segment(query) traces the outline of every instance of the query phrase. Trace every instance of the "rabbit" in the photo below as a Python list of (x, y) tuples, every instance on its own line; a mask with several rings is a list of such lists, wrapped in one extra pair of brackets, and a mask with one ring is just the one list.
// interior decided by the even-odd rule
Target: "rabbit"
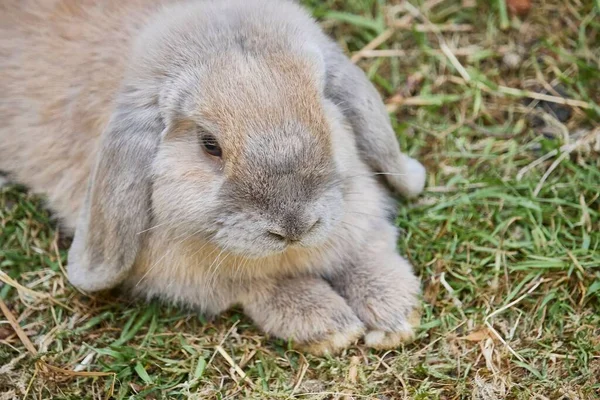
[(2, 0), (0, 10), (0, 171), (45, 197), (49, 208), (73, 239), (68, 255), (67, 276), (71, 284), (87, 293), (117, 288), (140, 299), (161, 299), (214, 317), (236, 305), (266, 334), (293, 342), (299, 348), (316, 354), (336, 353), (361, 340), (370, 348), (394, 348), (414, 337), (414, 326), (419, 322), (420, 284), (410, 263), (396, 252), (397, 230), (388, 215), (394, 212), (394, 194), (412, 198), (423, 191), (427, 175), (421, 163), (401, 152), (381, 97), (360, 68), (353, 64), (303, 7), (292, 0), (205, 0), (189, 1), (129, 0)]

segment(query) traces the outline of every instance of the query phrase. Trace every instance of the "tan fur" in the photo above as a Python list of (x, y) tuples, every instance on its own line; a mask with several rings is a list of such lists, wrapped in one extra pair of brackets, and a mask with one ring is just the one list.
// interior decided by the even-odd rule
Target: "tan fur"
[[(409, 263), (396, 253), (396, 228), (385, 218), (390, 199), (372, 172), (388, 172), (387, 181), (399, 192), (413, 196), (423, 189), (425, 174), (421, 165), (400, 152), (380, 98), (361, 71), (352, 65), (297, 5), (285, 0), (162, 1), (156, 0), (4, 0), (0, 7), (0, 170), (48, 197), (47, 201), (65, 226), (76, 234), (69, 255), (69, 279), (78, 287), (92, 291), (122, 285), (129, 293), (150, 298), (158, 297), (215, 315), (237, 303), (266, 333), (295, 341), (314, 352), (335, 352), (351, 344), (362, 333), (368, 346), (390, 348), (409, 338), (415, 322), (409, 317), (418, 306), (419, 284)], [(222, 160), (203, 153), (198, 139), (206, 131), (215, 135), (224, 150)], [(286, 228), (300, 231), (294, 243), (275, 240), (268, 234)]]
[[(209, 122), (219, 130), (224, 138), (223, 145), (225, 159), (231, 161), (225, 165), (227, 173), (234, 174), (244, 162), (243, 150), (250, 132), (260, 135), (270, 126), (282, 125), (288, 120), (292, 119), (311, 127), (310, 134), (315, 135), (317, 146), (330, 158), (331, 148), (329, 131), (315, 77), (308, 74), (310, 67), (305, 60), (287, 55), (274, 54), (251, 63), (228, 53), (213, 60), (215, 70), (228, 79), (221, 79), (211, 76), (200, 82), (207, 101), (199, 105), (197, 118)], [(264, 65), (269, 65), (269, 72), (264, 71)], [(247, 87), (246, 82), (253, 82), (252, 87)], [(241, 68), (246, 63), (245, 68)]]
[(85, 195), (86, 183), (96, 156), (98, 140), (112, 112), (113, 97), (122, 80), (133, 33), (131, 29), (123, 30), (124, 26), (135, 27), (160, 1), (137, 0), (119, 1), (69, 0), (3, 0), (0, 4), (0, 148), (0, 170), (10, 172), (15, 181), (23, 182), (35, 192), (47, 195), (49, 204), (70, 231), (74, 229), (77, 216)]

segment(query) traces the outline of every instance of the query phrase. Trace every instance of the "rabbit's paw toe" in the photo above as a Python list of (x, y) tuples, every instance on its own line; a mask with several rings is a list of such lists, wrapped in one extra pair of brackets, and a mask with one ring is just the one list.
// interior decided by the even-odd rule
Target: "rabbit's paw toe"
[(310, 342), (302, 344), (299, 347), (303, 350), (315, 355), (334, 354), (338, 353), (355, 343), (364, 332), (364, 327), (361, 325), (356, 325), (342, 332), (335, 332), (318, 341)]
[(393, 331), (388, 331), (373, 329), (367, 331), (364, 336), (364, 342), (367, 347), (378, 349), (391, 349), (396, 348), (403, 344), (409, 343), (415, 339), (415, 327), (418, 326), (420, 319), (420, 313), (415, 309), (410, 315), (407, 321), (401, 324)]

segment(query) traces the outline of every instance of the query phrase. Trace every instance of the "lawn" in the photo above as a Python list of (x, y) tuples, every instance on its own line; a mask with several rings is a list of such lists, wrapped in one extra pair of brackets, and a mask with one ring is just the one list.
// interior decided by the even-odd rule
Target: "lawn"
[[(263, 336), (246, 317), (234, 310), (211, 322), (192, 312), (161, 304), (138, 304), (113, 296), (89, 297), (69, 286), (64, 274), (69, 239), (60, 235), (41, 199), (16, 186), (0, 188), (0, 306), (0, 399), (98, 399), (113, 398), (274, 399), (600, 399), (600, 106), (600, 0), (536, 0), (528, 16), (513, 17), (503, 0), (429, 0), (393, 1), (361, 0), (306, 0), (306, 5), (376, 84), (385, 99), (402, 147), (425, 164), (429, 173), (427, 191), (417, 200), (400, 203), (397, 224), (402, 232), (398, 250), (414, 263), (423, 285), (424, 314), (414, 342), (389, 352), (372, 351), (357, 344), (338, 356), (319, 358), (292, 350), (288, 343)], [(7, 318), (14, 317), (21, 328), (17, 336)]]

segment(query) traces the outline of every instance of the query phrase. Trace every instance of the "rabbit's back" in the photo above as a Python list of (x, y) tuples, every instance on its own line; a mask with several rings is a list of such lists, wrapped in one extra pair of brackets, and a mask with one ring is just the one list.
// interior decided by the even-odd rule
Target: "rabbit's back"
[(0, 170), (9, 174), (15, 181), (27, 185), (35, 192), (47, 195), (50, 207), (61, 217), (67, 228), (73, 228), (78, 211), (83, 200), (99, 137), (110, 116), (113, 96), (121, 81), (132, 38), (141, 27), (144, 19), (155, 7), (157, 0), (109, 0), (105, 1), (85, 0), (3, 0), (0, 4), (0, 122)]

